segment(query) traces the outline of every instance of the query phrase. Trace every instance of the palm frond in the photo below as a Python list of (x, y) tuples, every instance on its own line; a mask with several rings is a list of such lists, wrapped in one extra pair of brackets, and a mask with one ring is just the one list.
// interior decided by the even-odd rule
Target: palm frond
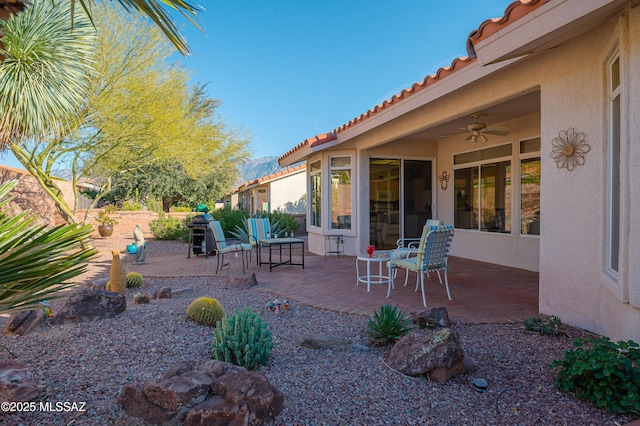
[(0, 277), (0, 313), (9, 313), (38, 308), (43, 301), (64, 296), (60, 291), (75, 285), (71, 280), (86, 270), (86, 261), (97, 252), (88, 243), (88, 238), (92, 230), (92, 226), (62, 225), (52, 228), (48, 228), (38, 223), (38, 218), (28, 212), (12, 215), (8, 213), (9, 192), (17, 185), (16, 180), (0, 184), (0, 263), (2, 270)]

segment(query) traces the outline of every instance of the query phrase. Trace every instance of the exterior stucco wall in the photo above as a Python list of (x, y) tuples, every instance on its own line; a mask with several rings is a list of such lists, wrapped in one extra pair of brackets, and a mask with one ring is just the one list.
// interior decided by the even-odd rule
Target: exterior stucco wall
[(306, 169), (296, 173), (292, 173), (270, 183), (269, 193), (272, 211), (279, 211), (292, 214), (297, 213), (306, 213)]
[[(640, 100), (638, 96), (640, 41), (640, 12), (637, 7), (628, 11), (630, 15), (612, 19), (605, 25), (545, 55), (544, 65), (555, 72), (549, 74), (542, 85), (542, 103), (543, 141), (551, 141), (560, 131), (572, 127), (584, 133), (591, 150), (586, 157), (586, 163), (570, 172), (558, 168), (548, 154), (543, 159), (542, 225), (546, 233), (541, 240), (540, 309), (542, 313), (557, 314), (564, 321), (613, 338), (640, 340), (640, 310), (625, 302), (630, 300), (637, 306), (637, 295), (640, 290), (640, 278), (635, 260), (640, 250), (638, 239), (639, 177), (635, 160), (639, 160), (638, 144), (634, 142), (638, 129)], [(630, 90), (623, 92), (623, 108), (628, 108), (628, 118), (623, 112), (621, 146), (622, 158), (621, 253), (620, 270), (617, 278), (606, 271), (607, 217), (607, 194), (608, 128), (606, 88), (606, 63), (616, 45), (619, 50), (623, 73), (623, 82)]]

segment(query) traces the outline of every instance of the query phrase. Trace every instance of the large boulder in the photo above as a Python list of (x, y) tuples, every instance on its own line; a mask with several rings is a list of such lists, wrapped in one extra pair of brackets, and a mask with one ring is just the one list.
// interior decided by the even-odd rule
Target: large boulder
[(459, 341), (457, 334), (454, 330), (448, 328), (434, 329), (416, 329), (400, 339), (385, 356), (385, 362), (392, 368), (406, 375), (415, 376), (426, 375), (438, 383), (443, 384), (451, 377), (456, 374), (464, 373), (466, 369), (463, 361), (464, 353)]
[(24, 336), (32, 331), (41, 323), (42, 323), (46, 316), (44, 309), (35, 309), (20, 312), (12, 315), (7, 325), (7, 332), (13, 335)]
[(15, 361), (0, 361), (0, 402), (26, 402), (34, 399), (41, 394), (42, 390), (35, 382), (32, 373), (25, 365)]
[(126, 299), (124, 295), (118, 293), (100, 290), (81, 289), (68, 297), (65, 304), (57, 315), (52, 319), (52, 324), (77, 323), (115, 317), (126, 309)]
[(232, 364), (215, 360), (210, 360), (201, 364), (193, 362), (182, 362), (173, 367), (159, 379), (147, 381), (143, 384), (126, 384), (117, 400), (128, 415), (140, 418), (150, 423), (179, 422), (184, 425), (216, 425), (239, 424), (262, 425), (272, 420), (283, 410), (284, 396), (279, 390), (271, 386), (267, 379), (261, 373), (250, 371)]
[(262, 425), (275, 418), (283, 410), (284, 398), (282, 392), (272, 386), (263, 374), (253, 371), (234, 369), (228, 371), (213, 382), (212, 389), (214, 396), (191, 409), (185, 418), (183, 425), (225, 425), (229, 424)]

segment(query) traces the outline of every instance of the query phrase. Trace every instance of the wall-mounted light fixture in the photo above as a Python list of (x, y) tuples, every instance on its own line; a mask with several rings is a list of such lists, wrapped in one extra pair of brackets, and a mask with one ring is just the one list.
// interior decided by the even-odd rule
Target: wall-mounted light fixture
[(448, 186), (449, 181), (451, 176), (447, 171), (442, 171), (442, 172), (438, 177), (440, 184), (442, 190), (446, 190)]

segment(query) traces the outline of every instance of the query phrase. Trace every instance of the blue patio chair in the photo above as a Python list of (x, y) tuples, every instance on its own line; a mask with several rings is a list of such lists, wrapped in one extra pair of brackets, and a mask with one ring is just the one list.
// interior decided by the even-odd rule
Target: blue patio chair
[(220, 222), (215, 220), (210, 222), (210, 225), (213, 232), (213, 236), (215, 241), (217, 254), (217, 262), (216, 275), (221, 266), (221, 262), (224, 267), (224, 255), (228, 253), (240, 253), (242, 257), (243, 267), (243, 274), (245, 271), (245, 260), (247, 253), (251, 253), (252, 249), (251, 244), (240, 243), (238, 244), (227, 244), (225, 235)]
[[(429, 226), (425, 225), (415, 257), (392, 259), (389, 263), (389, 281), (387, 297), (389, 299), (391, 290), (394, 286), (394, 268), (402, 268), (408, 271), (413, 271), (419, 274), (423, 303), (427, 307), (424, 286), (424, 275), (430, 272), (443, 272), (448, 299), (452, 301), (448, 284), (448, 257), (454, 233), (453, 225)], [(416, 292), (418, 287), (418, 283), (416, 283)]]
[[(258, 241), (268, 239), (267, 237), (271, 232), (271, 226), (269, 218), (249, 218), (247, 222), (248, 233), (249, 239), (249, 244), (259, 250)], [(259, 261), (259, 257), (256, 255), (257, 261)]]

